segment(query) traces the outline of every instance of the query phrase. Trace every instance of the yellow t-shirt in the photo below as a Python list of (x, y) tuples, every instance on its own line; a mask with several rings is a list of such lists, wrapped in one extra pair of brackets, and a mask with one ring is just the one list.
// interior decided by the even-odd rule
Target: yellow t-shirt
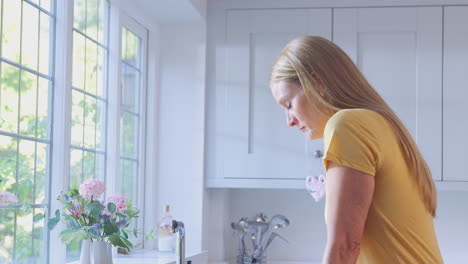
[(328, 121), (324, 131), (325, 154), (323, 160), (327, 170), (329, 160), (358, 170), (375, 177), (375, 184), (374, 195), (369, 210), (361, 243), (360, 254), (358, 260), (358, 264), (395, 264), (399, 263), (410, 264), (422, 264), (443, 263), (435, 233), (432, 216), (426, 209), (418, 190), (412, 179), (410, 170), (405, 160), (395, 133), (386, 119), (376, 112), (364, 109), (347, 109), (336, 112)]

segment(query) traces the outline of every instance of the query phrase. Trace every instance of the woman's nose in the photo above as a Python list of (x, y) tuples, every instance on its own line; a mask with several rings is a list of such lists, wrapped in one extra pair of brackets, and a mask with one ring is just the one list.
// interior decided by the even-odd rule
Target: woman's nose
[(289, 126), (296, 126), (298, 121), (292, 113), (289, 112), (291, 111), (286, 110), (287, 122)]

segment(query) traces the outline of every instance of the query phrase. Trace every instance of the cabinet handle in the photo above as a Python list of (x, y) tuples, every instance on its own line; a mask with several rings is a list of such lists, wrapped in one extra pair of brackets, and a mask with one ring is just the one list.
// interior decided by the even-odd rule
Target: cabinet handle
[(322, 158), (324, 155), (322, 151), (318, 150), (317, 150), (313, 152), (313, 156), (316, 158)]

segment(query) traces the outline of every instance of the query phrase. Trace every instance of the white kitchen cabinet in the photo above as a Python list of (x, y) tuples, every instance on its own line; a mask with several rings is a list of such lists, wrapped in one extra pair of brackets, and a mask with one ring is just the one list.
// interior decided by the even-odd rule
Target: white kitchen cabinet
[(268, 80), (271, 67), (281, 50), (288, 41), (300, 35), (320, 35), (333, 40), (351, 57), (370, 82), (401, 118), (415, 139), (430, 167), (439, 190), (468, 190), (468, 173), (464, 173), (463, 165), (468, 161), (462, 151), (468, 147), (468, 122), (465, 122), (463, 104), (468, 95), (468, 75), (464, 73), (468, 67), (468, 6), (446, 6), (376, 7), (293, 8), (255, 9), (251, 7), (239, 8), (221, 2), (208, 12), (206, 119), (207, 117), (205, 169), (208, 187), (247, 188), (304, 188), (304, 176), (324, 173), (321, 159), (312, 157), (314, 152), (322, 149), (322, 141), (310, 141), (294, 128), (287, 127), (284, 112), (275, 102), (268, 85)]
[(454, 7), (445, 7), (444, 14), (444, 58), (443, 101), (443, 181), (468, 181), (468, 173), (466, 167), (468, 160), (468, 156), (465, 151), (468, 149), (468, 119), (466, 115), (467, 110), (468, 86), (468, 6), (458, 6)]
[[(218, 40), (223, 48), (216, 51), (216, 94), (208, 96), (208, 111), (215, 109), (217, 113), (211, 114), (214, 124), (208, 124), (208, 130), (216, 131), (207, 138), (217, 145), (207, 147), (207, 156), (210, 161), (216, 160), (215, 164), (207, 163), (208, 187), (268, 187), (279, 188), (304, 187), (304, 177), (309, 174), (318, 175), (324, 171), (321, 159), (312, 156), (316, 150), (324, 151), (322, 141), (310, 141), (296, 128), (291, 128), (287, 126), (284, 110), (275, 101), (269, 88), (269, 76), (271, 68), (282, 49), (290, 40), (303, 35), (318, 35), (331, 39), (331, 9), (272, 9), (270, 10), (227, 10), (225, 17), (225, 33), (224, 40)], [(215, 102), (214, 108), (209, 102)]]
[[(340, 8), (334, 9), (334, 30), (333, 39), (353, 60), (364, 74), (368, 80), (398, 115), (415, 139), (431, 169), (434, 180), (441, 180), (442, 170), (442, 61), (442, 7), (389, 7), (385, 8)], [(467, 21), (465, 17), (465, 25), (460, 22), (459, 29), (466, 28)], [(465, 30), (465, 37), (451, 41), (464, 39), (466, 46), (468, 38)], [(464, 127), (466, 133), (468, 123), (465, 122)], [(464, 91), (465, 97), (468, 92)]]

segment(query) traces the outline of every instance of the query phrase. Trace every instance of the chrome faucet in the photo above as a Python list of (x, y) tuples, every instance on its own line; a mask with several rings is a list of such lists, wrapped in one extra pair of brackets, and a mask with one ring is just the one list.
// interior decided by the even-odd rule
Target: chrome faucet
[(174, 220), (172, 222), (171, 228), (171, 232), (176, 234), (176, 256), (177, 254), (176, 264), (185, 264), (185, 228), (183, 222), (182, 222)]

